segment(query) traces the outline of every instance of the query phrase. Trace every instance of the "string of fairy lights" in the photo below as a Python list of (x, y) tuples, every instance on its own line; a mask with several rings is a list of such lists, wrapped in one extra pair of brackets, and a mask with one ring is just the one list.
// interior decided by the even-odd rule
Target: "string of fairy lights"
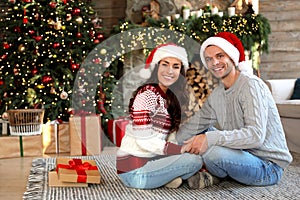
[[(3, 16), (0, 22), (4, 31), (2, 41), (4, 47), (0, 51), (0, 85), (6, 86), (0, 92), (5, 100), (6, 107), (13, 109), (18, 109), (22, 104), (27, 105), (23, 108), (35, 107), (37, 105), (44, 105), (51, 104), (47, 107), (52, 108), (60, 106), (61, 101), (68, 102), (72, 93), (72, 85), (76, 74), (80, 67), (82, 61), (88, 54), (90, 50), (104, 39), (104, 36), (95, 29), (91, 17), (95, 14), (92, 7), (84, 2), (70, 0), (44, 1), (24, 0), (20, 1), (10, 0), (7, 8), (2, 10)], [(65, 110), (59, 112), (59, 117), (69, 112), (70, 106), (63, 106)], [(19, 95), (26, 98), (19, 98), (20, 103), (16, 103), (15, 97)]]

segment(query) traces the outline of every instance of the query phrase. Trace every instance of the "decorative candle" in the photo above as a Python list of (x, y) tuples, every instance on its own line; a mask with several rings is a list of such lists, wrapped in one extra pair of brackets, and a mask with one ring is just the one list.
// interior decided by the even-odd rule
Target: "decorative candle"
[(171, 22), (171, 16), (166, 16), (165, 18), (167, 19), (170, 24)]
[(211, 11), (211, 14), (214, 15), (218, 14), (218, 8), (215, 6), (214, 6)]
[(235, 15), (235, 7), (228, 7), (228, 16), (230, 17)]
[(197, 11), (197, 17), (201, 17), (203, 13), (203, 10), (201, 9)]
[(172, 17), (173, 20), (180, 18), (180, 14), (173, 14)]
[(186, 20), (189, 18), (190, 14), (190, 9), (188, 7), (184, 7), (182, 11), (183, 13), (183, 19)]

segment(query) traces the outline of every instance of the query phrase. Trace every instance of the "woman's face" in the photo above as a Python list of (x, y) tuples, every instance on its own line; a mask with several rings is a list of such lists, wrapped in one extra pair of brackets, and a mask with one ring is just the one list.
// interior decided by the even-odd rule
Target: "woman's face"
[(178, 59), (173, 57), (166, 57), (168, 58), (163, 58), (160, 62), (158, 68), (158, 79), (160, 88), (165, 92), (166, 92), (169, 86), (170, 86), (178, 80), (180, 73), (180, 72), (182, 65), (181, 60)]

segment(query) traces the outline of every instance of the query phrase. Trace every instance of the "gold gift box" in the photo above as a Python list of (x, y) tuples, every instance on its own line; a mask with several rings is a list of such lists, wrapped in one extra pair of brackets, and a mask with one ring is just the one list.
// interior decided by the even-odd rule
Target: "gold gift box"
[(70, 154), (71, 156), (80, 155), (84, 156), (89, 155), (97, 155), (101, 154), (102, 148), (102, 134), (100, 116), (96, 115), (94, 116), (77, 116), (71, 117), (69, 118), (70, 138)]
[(40, 135), (33, 135), (31, 136), (0, 136), (0, 158), (6, 158), (21, 157), (25, 157), (42, 156), (42, 136)]
[(55, 153), (66, 153), (70, 152), (70, 138), (69, 127), (69, 123), (64, 123), (60, 124), (44, 124), (43, 127), (43, 133), (42, 131), (43, 139), (43, 152), (44, 154)]
[(55, 169), (51, 171), (49, 171), (48, 176), (48, 185), (51, 187), (88, 187), (88, 183), (79, 183), (67, 182), (63, 182), (58, 179), (58, 175)]
[(56, 158), (56, 168), (58, 176), (59, 181), (65, 182), (82, 183), (95, 183), (99, 184), (101, 178), (100, 173), (95, 161), (93, 160), (84, 160), (73, 158), (65, 158), (60, 157)]

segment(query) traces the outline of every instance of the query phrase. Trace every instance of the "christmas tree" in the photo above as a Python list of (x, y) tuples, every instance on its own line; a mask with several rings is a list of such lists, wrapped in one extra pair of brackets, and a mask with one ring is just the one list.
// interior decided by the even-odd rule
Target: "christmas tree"
[[(64, 121), (68, 121), (69, 116), (74, 113), (74, 108), (77, 105), (71, 105), (74, 85), (77, 74), (81, 73), (83, 78), (76, 82), (82, 93), (86, 91), (85, 87), (91, 79), (100, 78), (101, 74), (90, 74), (91, 70), (81, 69), (81, 65), (84, 60), (92, 49), (104, 39), (100, 20), (96, 17), (90, 1), (60, 0), (1, 0), (6, 6), (7, 10), (0, 20), (0, 42), (2, 46), (0, 50), (0, 114), (4, 113), (7, 109), (45, 108), (45, 121), (60, 119)], [(98, 113), (105, 113), (106, 111), (103, 106), (105, 98), (103, 94), (102, 87), (99, 86), (93, 93), (95, 98), (89, 99), (77, 99), (78, 107), (90, 104), (96, 109)], [(93, 59), (95, 65), (98, 59)]]

